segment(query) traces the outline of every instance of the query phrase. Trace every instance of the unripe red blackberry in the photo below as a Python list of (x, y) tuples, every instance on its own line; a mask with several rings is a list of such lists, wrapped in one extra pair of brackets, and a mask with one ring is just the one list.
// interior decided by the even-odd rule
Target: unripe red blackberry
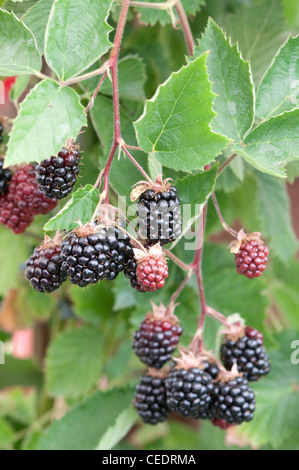
[(103, 279), (112, 280), (123, 270), (126, 262), (132, 255), (132, 249), (129, 237), (124, 232), (113, 226), (105, 227), (94, 224), (87, 224), (71, 232), (67, 238), (62, 242), (62, 252), (63, 266), (70, 278), (71, 283), (84, 287), (90, 284), (94, 284)]
[(269, 373), (270, 369), (269, 357), (263, 344), (263, 334), (251, 327), (241, 327), (236, 329), (233, 334), (227, 334), (224, 338), (221, 348), (221, 359), (226, 369), (230, 371), (235, 363), (238, 369), (248, 381), (256, 381), (265, 375)]
[(172, 368), (166, 380), (167, 401), (168, 407), (172, 410), (177, 412), (186, 417), (193, 417), (197, 419), (201, 417), (209, 417), (214, 390), (214, 385), (211, 376), (201, 369), (201, 361), (191, 353), (186, 354), (182, 353), (181, 358), (176, 360), (177, 364), (175, 368)]
[(177, 188), (170, 184), (168, 180), (163, 181), (160, 174), (154, 183), (142, 182), (132, 191), (131, 198), (134, 202), (138, 198), (138, 213), (139, 237), (147, 241), (147, 244), (152, 245), (159, 243), (163, 245), (175, 241), (181, 235), (181, 212), (180, 201), (177, 194)]
[(148, 424), (155, 425), (166, 420), (168, 418), (170, 411), (167, 406), (164, 373), (150, 368), (147, 375), (142, 376), (140, 382), (136, 388), (136, 392), (133, 403), (139, 415), (143, 421)]
[[(164, 286), (165, 280), (168, 276), (168, 269), (165, 256), (160, 245), (156, 244), (147, 250), (134, 249), (134, 256), (137, 264), (136, 271), (136, 288), (138, 285), (138, 290), (142, 292), (154, 292)], [(131, 280), (135, 281), (134, 275)]]
[(58, 232), (53, 240), (46, 235), (45, 240), (39, 247), (37, 247), (26, 263), (25, 275), (34, 289), (39, 292), (45, 292), (49, 293), (58, 289), (67, 278), (66, 272), (62, 269), (61, 248), (62, 237)]
[(226, 430), (234, 426), (235, 425), (231, 424), (224, 420), (217, 418), (215, 418), (212, 420), (212, 424), (217, 427), (218, 427), (223, 430)]
[(2, 196), (7, 193), (9, 188), (9, 184), (11, 180), (12, 174), (11, 170), (9, 168), (5, 168), (3, 169), (4, 160), (2, 159), (0, 159), (0, 196)]
[(173, 308), (169, 310), (161, 304), (159, 307), (153, 304), (152, 312), (148, 313), (145, 319), (141, 324), (138, 330), (134, 334), (133, 348), (136, 354), (140, 359), (144, 363), (159, 370), (171, 357), (172, 353), (173, 353), (183, 331), (179, 324), (179, 320), (173, 313)]
[(39, 187), (43, 192), (47, 198), (52, 198), (61, 199), (67, 197), (72, 190), (74, 185), (76, 182), (79, 172), (79, 165), (80, 153), (77, 146), (72, 144), (67, 148), (63, 148), (58, 154), (58, 156), (53, 156), (44, 160), (35, 167), (36, 175), (36, 179), (39, 185)]
[(246, 378), (240, 376), (237, 371), (236, 366), (235, 365), (231, 372), (221, 372), (219, 381), (215, 385), (215, 395), (213, 403), (213, 406), (215, 417), (225, 421), (230, 424), (238, 425), (252, 420), (254, 416), (255, 406), (255, 395), (252, 389), (248, 386), (248, 382)]
[(260, 233), (245, 234), (243, 231), (240, 231), (238, 237), (239, 241), (233, 244), (231, 248), (231, 252), (235, 253), (235, 258), (236, 268), (238, 273), (244, 275), (249, 279), (252, 279), (261, 276), (265, 269), (267, 264), (269, 251), (260, 238)]
[(28, 226), (34, 221), (34, 215), (42, 214), (46, 214), (56, 207), (57, 203), (56, 199), (50, 200), (46, 199), (42, 192), (38, 188), (35, 178), (35, 173), (33, 165), (20, 166), (14, 173), (13, 173), (8, 191), (5, 195), (0, 198), (0, 223), (12, 229), (14, 233), (21, 233), (25, 231)]

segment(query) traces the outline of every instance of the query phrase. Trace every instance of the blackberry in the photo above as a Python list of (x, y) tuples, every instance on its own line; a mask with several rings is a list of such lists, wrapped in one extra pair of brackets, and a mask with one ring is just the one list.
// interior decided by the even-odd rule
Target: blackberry
[(136, 354), (140, 359), (144, 363), (159, 370), (167, 361), (169, 361), (183, 331), (178, 322), (178, 318), (171, 312), (167, 312), (167, 309), (162, 305), (158, 307), (153, 304), (153, 311), (147, 314), (146, 318), (141, 324), (138, 330), (134, 334), (133, 348)]
[(127, 262), (124, 268), (124, 273), (126, 277), (130, 280), (130, 284), (132, 288), (136, 289), (139, 292), (145, 292), (145, 291), (139, 283), (137, 279), (136, 273), (137, 267), (137, 262), (133, 254), (132, 256)]
[(230, 424), (224, 420), (222, 420), (218, 418), (214, 418), (212, 421), (212, 424), (217, 427), (218, 427), (223, 430), (226, 430), (233, 426), (233, 424)]
[(212, 361), (204, 360), (202, 363), (201, 367), (203, 371), (207, 373), (211, 376), (213, 380), (217, 379), (217, 378), (219, 374), (220, 370), (216, 362)]
[(199, 368), (201, 363), (190, 353), (187, 355), (182, 354), (182, 359), (177, 359), (178, 365), (171, 370), (166, 380), (167, 400), (168, 407), (172, 410), (177, 412), (186, 417), (193, 417), (197, 419), (201, 417), (209, 417), (214, 389), (214, 385), (211, 376)]
[(74, 185), (76, 182), (79, 172), (79, 166), (80, 152), (75, 146), (71, 146), (69, 149), (64, 147), (58, 154), (58, 156), (53, 156), (44, 160), (35, 167), (36, 175), (36, 179), (39, 185), (39, 187), (43, 192), (47, 198), (52, 198), (61, 199), (67, 197), (72, 190)]
[[(213, 406), (215, 417), (228, 423), (238, 425), (244, 422), (248, 422), (252, 420), (254, 416), (255, 406), (255, 395), (252, 389), (249, 388), (247, 379), (243, 377), (238, 376), (233, 378), (223, 379), (226, 381), (218, 381)], [(229, 372), (227, 376), (231, 375)]]
[(263, 334), (251, 327), (242, 328), (238, 336), (233, 337), (227, 334), (221, 347), (221, 359), (226, 369), (230, 370), (236, 362), (239, 371), (250, 381), (256, 381), (270, 372), (269, 357), (263, 345)]
[(181, 212), (180, 201), (178, 197), (178, 192), (177, 188), (169, 183), (168, 180), (163, 181), (160, 174), (152, 185), (145, 183), (138, 186), (132, 191), (132, 199), (135, 200), (138, 198), (138, 222), (140, 239), (146, 239), (148, 244), (152, 245), (160, 242), (162, 245), (174, 242), (181, 235)]
[(165, 280), (168, 276), (168, 269), (165, 256), (159, 243), (146, 250), (134, 249), (134, 255), (137, 265), (135, 273), (136, 277), (134, 275), (134, 271), (132, 271), (132, 281), (135, 281), (139, 291), (146, 292), (154, 292), (164, 286)]
[[(8, 168), (3, 169), (4, 160), (2, 159), (0, 159), (0, 196), (2, 196), (7, 193), (9, 188), (9, 184), (11, 180), (12, 174), (11, 170)], [(0, 127), (1, 129), (1, 124)], [(1, 139), (0, 141), (1, 143)]]
[(239, 241), (232, 245), (231, 252), (235, 253), (235, 257), (236, 269), (239, 274), (244, 275), (249, 279), (252, 279), (261, 276), (265, 269), (267, 264), (269, 251), (260, 238), (260, 233), (254, 233), (246, 235), (242, 230), (238, 236)]
[(58, 289), (67, 278), (66, 272), (62, 269), (61, 246), (62, 237), (58, 234), (53, 240), (48, 237), (46, 237), (44, 242), (38, 247), (34, 251), (26, 263), (25, 275), (34, 289), (39, 292), (45, 292), (49, 293)]
[(163, 376), (154, 371), (149, 370), (148, 374), (141, 377), (140, 383), (136, 388), (136, 393), (133, 402), (139, 415), (143, 421), (148, 424), (155, 425), (166, 420), (168, 417), (171, 411), (167, 408), (165, 382)]
[(112, 280), (123, 270), (127, 261), (132, 255), (132, 249), (129, 237), (117, 228), (112, 226), (107, 228), (89, 224), (86, 224), (73, 232), (62, 242), (62, 252), (63, 266), (70, 278), (71, 283), (84, 287), (90, 284), (94, 284), (103, 279)]

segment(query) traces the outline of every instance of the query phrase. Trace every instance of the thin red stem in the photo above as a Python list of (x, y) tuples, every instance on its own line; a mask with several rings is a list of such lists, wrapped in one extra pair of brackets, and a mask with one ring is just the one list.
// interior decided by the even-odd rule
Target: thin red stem
[(236, 238), (238, 235), (237, 231), (228, 226), (229, 225), (225, 222), (220, 209), (215, 193), (212, 193), (212, 198), (215, 209), (218, 217), (224, 230), (228, 232), (231, 235)]
[(178, 288), (174, 293), (171, 298), (169, 304), (170, 306), (173, 305), (187, 284), (191, 277), (193, 273), (193, 269), (191, 268), (188, 273), (187, 275)]
[(178, 266), (179, 266), (182, 270), (189, 271), (192, 266), (188, 265), (181, 260), (169, 250), (165, 250), (165, 254)]
[(191, 29), (188, 20), (187, 16), (180, 0), (177, 0), (175, 7), (179, 17), (183, 31), (184, 36), (188, 51), (188, 52), (191, 56), (193, 56), (194, 45), (195, 45)]
[(149, 176), (142, 167), (134, 158), (131, 154), (126, 147), (127, 146), (122, 146), (122, 149), (132, 162), (135, 166), (149, 183), (152, 184), (153, 184), (153, 182)]
[(230, 157), (219, 167), (218, 172), (218, 176), (224, 171), (237, 156), (237, 154), (234, 154)]
[(230, 326), (229, 322), (228, 321), (224, 315), (223, 315), (219, 312), (212, 308), (213, 307), (208, 306), (207, 309), (207, 313), (210, 317), (214, 318), (217, 321), (228, 327)]
[(94, 106), (94, 102), (96, 97), (97, 96), (104, 81), (107, 76), (107, 69), (102, 76), (98, 85), (90, 101), (85, 109), (85, 110), (86, 115), (93, 106)]

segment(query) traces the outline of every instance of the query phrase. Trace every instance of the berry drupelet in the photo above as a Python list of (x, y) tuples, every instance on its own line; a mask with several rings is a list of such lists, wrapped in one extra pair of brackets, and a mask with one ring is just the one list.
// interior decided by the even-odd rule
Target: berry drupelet
[(235, 332), (233, 335), (225, 335), (221, 348), (221, 359), (226, 369), (230, 371), (234, 364), (236, 364), (238, 369), (248, 381), (256, 381), (270, 372), (270, 368), (269, 357), (263, 344), (263, 334), (251, 327), (244, 328), (240, 327), (240, 330)]
[(71, 283), (84, 287), (90, 284), (94, 284), (103, 279), (112, 280), (123, 270), (127, 261), (132, 255), (132, 249), (129, 237), (117, 228), (113, 226), (105, 227), (93, 224), (88, 224), (82, 225), (77, 229), (70, 233), (68, 237), (62, 242), (62, 252), (63, 266), (70, 278)]
[(67, 278), (66, 272), (62, 269), (61, 248), (62, 237), (58, 232), (54, 239), (52, 239), (46, 236), (44, 242), (38, 247), (34, 251), (26, 263), (25, 275), (34, 289), (39, 292), (45, 292), (49, 293), (58, 289)]
[(140, 359), (144, 363), (159, 370), (168, 361), (169, 361), (183, 331), (179, 323), (178, 319), (173, 313), (173, 308), (170, 312), (163, 305), (157, 306), (153, 304), (152, 312), (148, 313), (145, 319), (141, 324), (138, 330), (134, 334), (133, 348), (136, 354)]
[(136, 386), (136, 392), (133, 403), (139, 415), (143, 421), (148, 424), (155, 425), (166, 420), (170, 413), (170, 411), (167, 406), (166, 397), (166, 393), (164, 375), (161, 371), (157, 371), (153, 369), (149, 369), (148, 373), (141, 377), (140, 383)]
[(7, 193), (9, 188), (9, 184), (11, 180), (12, 174), (11, 170), (8, 168), (3, 168), (4, 160), (2, 159), (0, 159), (0, 196), (2, 196)]
[(61, 199), (67, 197), (72, 190), (74, 185), (76, 182), (79, 172), (79, 167), (80, 153), (77, 147), (72, 145), (68, 148), (64, 148), (59, 152), (57, 157), (53, 156), (44, 160), (35, 167), (36, 175), (36, 179), (39, 185), (39, 187), (43, 192), (47, 198), (52, 198)]
[(132, 192), (131, 198), (134, 200), (138, 199), (138, 214), (139, 235), (141, 239), (146, 240), (148, 245), (153, 245), (159, 242), (163, 245), (169, 243), (173, 242), (181, 235), (181, 212), (180, 201), (178, 197), (178, 192), (177, 188), (170, 184), (167, 180), (163, 181), (160, 174), (152, 185), (146, 182), (137, 186)]
[(183, 416), (188, 417), (193, 417), (197, 419), (202, 418), (211, 418), (211, 407), (214, 390), (214, 385), (211, 376), (201, 369), (201, 361), (195, 357), (192, 353), (185, 354), (181, 352), (181, 359), (176, 359), (177, 365), (170, 372), (166, 380), (167, 400), (168, 407), (172, 410), (177, 412)]
[(3, 139), (3, 133), (4, 129), (2, 124), (0, 122), (0, 145), (2, 143)]
[(244, 275), (249, 279), (252, 279), (261, 276), (265, 269), (267, 264), (269, 251), (260, 237), (260, 233), (245, 234), (242, 229), (238, 235), (238, 241), (232, 245), (231, 250), (235, 255), (236, 270), (239, 274)]

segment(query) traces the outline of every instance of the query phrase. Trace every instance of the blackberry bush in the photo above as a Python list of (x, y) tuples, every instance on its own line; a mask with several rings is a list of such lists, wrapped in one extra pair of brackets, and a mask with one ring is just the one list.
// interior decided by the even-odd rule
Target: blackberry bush
[(68, 148), (64, 147), (58, 154), (58, 156), (53, 156), (44, 160), (35, 167), (36, 175), (36, 179), (39, 185), (40, 190), (42, 190), (46, 197), (60, 199), (67, 197), (72, 190), (79, 174), (79, 167), (80, 153), (78, 147), (72, 144)]
[(139, 415), (143, 421), (148, 424), (155, 425), (166, 420), (168, 418), (170, 411), (167, 406), (164, 374), (153, 369), (149, 369), (148, 373), (140, 378), (140, 382), (136, 388), (136, 393), (133, 402)]

